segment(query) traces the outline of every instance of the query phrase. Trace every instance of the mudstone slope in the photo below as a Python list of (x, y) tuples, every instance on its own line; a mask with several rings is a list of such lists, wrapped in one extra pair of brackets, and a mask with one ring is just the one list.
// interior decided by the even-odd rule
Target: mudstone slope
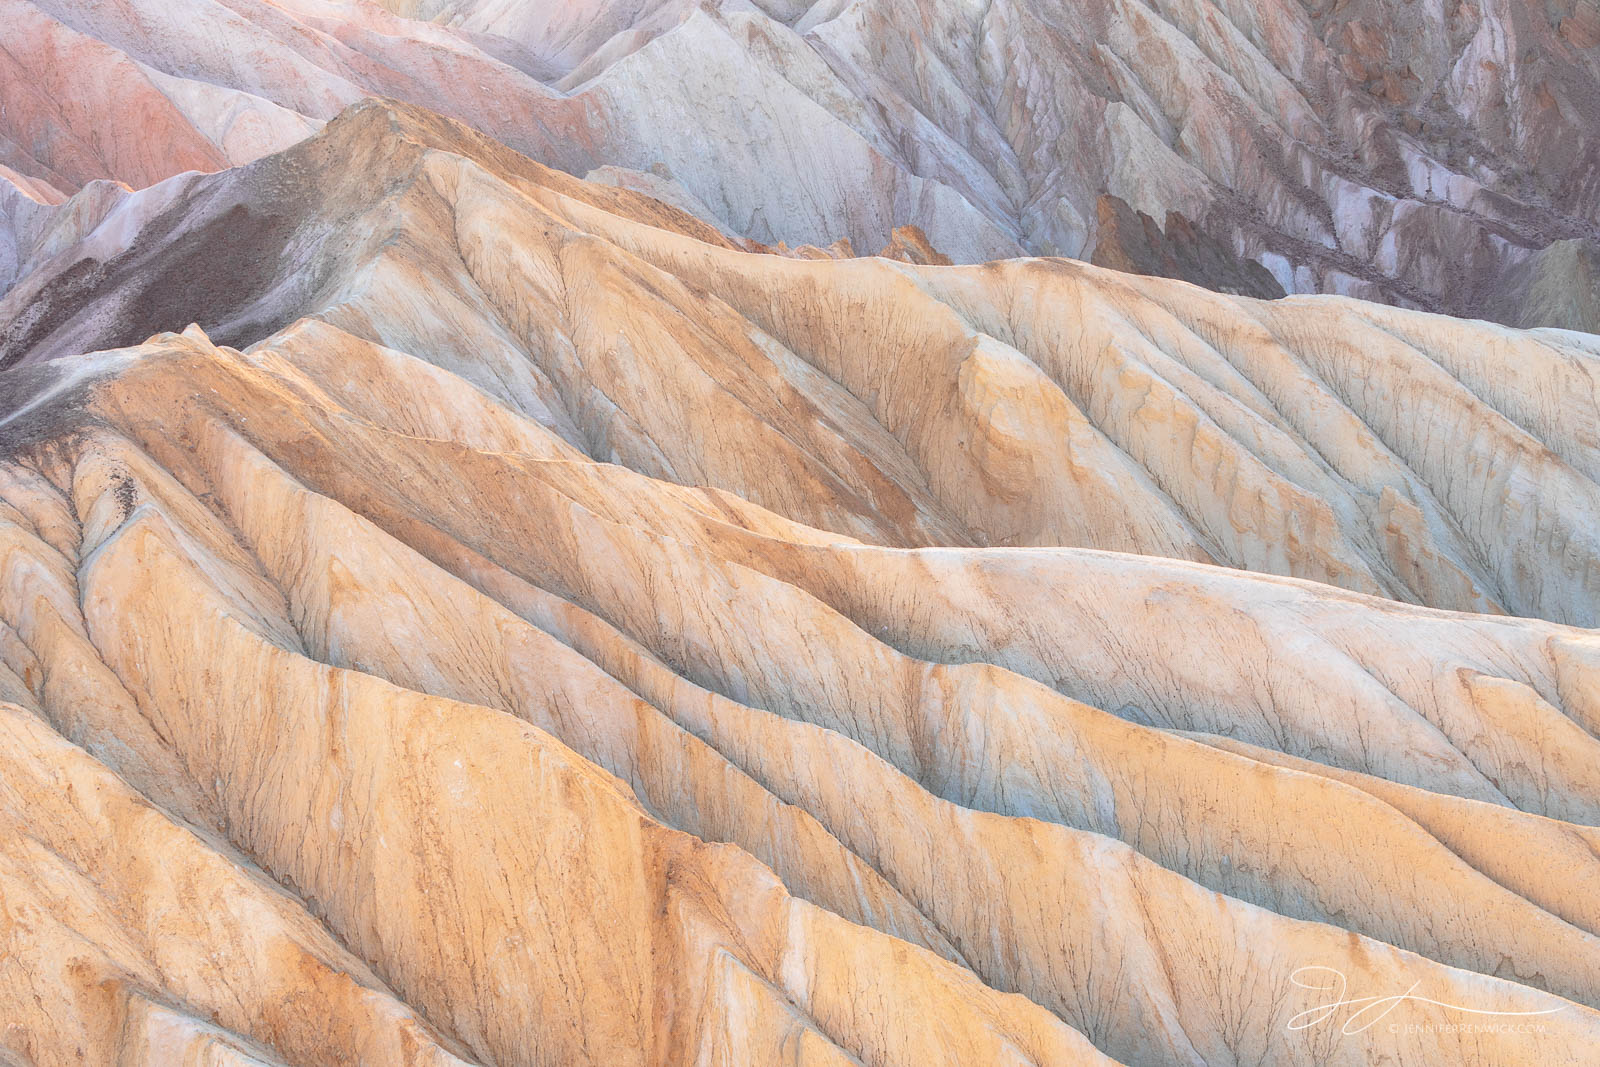
[(1059, 259), (960, 266), (770, 255), (629, 183), (580, 181), (422, 109), (369, 100), (281, 155), (133, 190), (95, 183), (54, 207), (19, 210), (28, 250), (0, 313), (0, 1057), (19, 1063), (1592, 1064), (1600, 1048), (1600, 642), (1600, 604), (1600, 341), (1571, 331), (1520, 331), (1324, 296), (1260, 301)]
[[(1587, 327), (1600, 307), (1592, 264), (1600, 244), (1600, 6), (1593, 0), (1347, 0), (1096, 0), (1063, 4), (1038, 0), (601, 0), (535, 5), (486, 0), (126, 0), (5, 0), (0, 5), (0, 174), (59, 197), (100, 179), (141, 187), (185, 170), (217, 170), (286, 147), (360, 97), (377, 94), (427, 105), (568, 173), (644, 188), (743, 238), (771, 245), (827, 247), (842, 238), (865, 254), (889, 244), (894, 227), (917, 224), (941, 252), (963, 263), (1030, 254), (1090, 259), (1198, 280), (1174, 264), (1192, 247), (1239, 257), (1288, 293), (1335, 293), (1527, 326)], [(1173, 252), (1142, 257), (1138, 235), (1103, 210), (1106, 197), (1178, 234)], [(1543, 279), (1540, 299), (1504, 300), (1531, 273)]]

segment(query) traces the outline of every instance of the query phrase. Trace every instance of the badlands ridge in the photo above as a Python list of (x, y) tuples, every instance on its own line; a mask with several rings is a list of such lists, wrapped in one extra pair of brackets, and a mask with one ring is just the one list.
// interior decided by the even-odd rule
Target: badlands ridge
[(663, 200), (541, 166), (464, 127), (402, 103), (366, 101), (282, 155), (130, 190), (103, 182), (14, 212), (19, 277), (0, 302), (0, 1054), (5, 1063), (761, 1064), (1593, 1064), (1600, 1055), (1600, 636), (1600, 339), (1561, 330), (1520, 331), (1326, 296), (1259, 301), (1058, 259), (938, 267), (917, 231), (890, 234), (903, 261), (771, 255)]
[[(0, 180), (57, 200), (102, 179), (141, 188), (186, 170), (220, 170), (290, 146), (366, 95), (424, 104), (566, 173), (650, 192), (745, 240), (825, 247), (842, 238), (864, 254), (887, 246), (895, 226), (918, 224), (942, 253), (968, 263), (1027, 254), (1076, 257), (1226, 288), (1229, 282), (1172, 267), (1202, 249), (1223, 249), (1254, 266), (1244, 292), (1334, 293), (1523, 325), (1595, 330), (1600, 324), (1600, 12), (1597, 0), (381, 0), (0, 0)], [(1144, 253), (1126, 221), (1142, 213), (1181, 254)]]

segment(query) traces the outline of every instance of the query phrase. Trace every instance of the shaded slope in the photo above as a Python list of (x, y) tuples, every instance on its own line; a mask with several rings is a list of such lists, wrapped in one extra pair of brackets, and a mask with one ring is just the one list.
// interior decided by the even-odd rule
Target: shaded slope
[[(965, 263), (1025, 253), (1091, 257), (1106, 239), (1098, 198), (1110, 194), (1155, 219), (1181, 214), (1206, 242), (1266, 267), (1289, 292), (1332, 292), (1458, 314), (1501, 315), (1502, 278), (1556, 241), (1600, 239), (1600, 145), (1589, 117), (1600, 107), (1599, 16), (1590, 1), (1423, 5), (1387, 0), (1331, 5), (1109, 0), (1063, 6), (1013, 0), (975, 6), (942, 0), (876, 0), (847, 4), (662, 2), (534, 6), (487, 3), (331, 5), (320, 0), (199, 0), (107, 6), (75, 0), (12, 0), (4, 32), (18, 104), (0, 124), (11, 149), (0, 162), (68, 191), (94, 176), (142, 184), (189, 167), (216, 168), (281, 148), (367, 93), (433, 106), (574, 175), (607, 167), (663, 175), (724, 230), (770, 244), (883, 248), (896, 225), (920, 224), (938, 249)], [(112, 82), (141, 101), (137, 124), (95, 96)], [(1537, 325), (1582, 327), (1560, 302), (1538, 304)], [(44, 79), (53, 91), (24, 108)]]

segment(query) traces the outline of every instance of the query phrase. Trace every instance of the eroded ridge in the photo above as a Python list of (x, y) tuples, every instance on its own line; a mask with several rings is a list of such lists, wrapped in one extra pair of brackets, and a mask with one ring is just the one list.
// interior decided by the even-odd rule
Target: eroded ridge
[[(1577, 334), (1514, 331), (1326, 298), (1257, 302), (1053, 260), (945, 267), (753, 254), (660, 201), (559, 175), (421, 111), (369, 103), (289, 154), (140, 194), (85, 230), (1, 301), (13, 355), (0, 422), (0, 1051), (23, 1062), (716, 1063), (1591, 1064), (1600, 1040), (1600, 646), (1594, 619), (1595, 347)], [(168, 282), (208, 268), (206, 236), (225, 232), (229, 303), (198, 308)], [(1406, 995), (1378, 1026), (1323, 1003)]]

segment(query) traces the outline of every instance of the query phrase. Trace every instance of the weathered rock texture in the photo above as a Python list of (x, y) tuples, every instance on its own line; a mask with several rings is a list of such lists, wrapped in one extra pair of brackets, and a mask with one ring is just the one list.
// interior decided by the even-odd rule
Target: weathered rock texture
[(1498, 291), (1486, 311), (1491, 318), (1526, 327), (1555, 323), (1572, 330), (1600, 334), (1600, 241), (1568, 240), (1555, 243), (1507, 272)]
[(1228, 247), (1196, 229), (1194, 223), (1177, 212), (1169, 212), (1164, 226), (1147, 214), (1136, 212), (1124, 201), (1110, 194), (1101, 197), (1097, 206), (1099, 238), (1090, 261), (1097, 265), (1133, 274), (1180, 279), (1221, 292), (1270, 300), (1287, 295), (1282, 285), (1261, 264), (1239, 258)]
[(443, 367), (589, 456), (682, 484), (714, 486), (807, 525), (888, 545), (1076, 546), (1168, 556), (1299, 577), (1440, 608), (1514, 613), (1590, 627), (1600, 618), (1600, 427), (1594, 338), (1555, 331), (1518, 332), (1328, 297), (1255, 302), (1056, 259), (928, 269), (877, 260), (796, 259), (746, 253), (694, 217), (624, 188), (585, 184), (421, 111), (363, 104), (296, 150), (220, 175), (183, 177), (121, 198), (97, 227), (91, 210), (63, 209), (85, 229), (0, 299), (0, 366), (126, 346), (197, 323), (215, 342), (242, 348), (307, 316)]
[[(54, 239), (23, 218), (29, 269), (0, 306), (0, 1058), (26, 1063), (1153, 1064), (1592, 1064), (1600, 1053), (1600, 646), (1595, 623), (1600, 344), (1561, 331), (1520, 332), (1324, 297), (1259, 302), (1059, 260), (958, 267), (760, 255), (623, 182), (586, 184), (419, 110), (369, 102), (300, 147), (244, 168), (69, 201)], [(1373, 1026), (1355, 1017), (1367, 1000), (1411, 993)], [(931, 254), (906, 231), (905, 259)]]
[[(919, 224), (939, 251), (965, 263), (1027, 253), (1089, 258), (1108, 240), (1100, 198), (1109, 194), (1164, 225), (1174, 214), (1196, 230), (1196, 241), (1264, 265), (1288, 292), (1330, 292), (1526, 325), (1586, 328), (1568, 301), (1531, 298), (1506, 307), (1504, 278), (1554, 242), (1600, 240), (1600, 7), (1592, 0), (1353, 0), (1346, 2), (1203, 0), (822, 0), (603, 0), (526, 4), (487, 0), (125, 0), (0, 0), (0, 165), (67, 193), (98, 177), (140, 186), (187, 169), (213, 170), (285, 147), (365, 94), (423, 102), (568, 173), (641, 173), (727, 232), (771, 245), (827, 247), (842, 238), (863, 254), (886, 246), (896, 225)], [(1565, 271), (1570, 261), (1557, 255), (1537, 269)]]

